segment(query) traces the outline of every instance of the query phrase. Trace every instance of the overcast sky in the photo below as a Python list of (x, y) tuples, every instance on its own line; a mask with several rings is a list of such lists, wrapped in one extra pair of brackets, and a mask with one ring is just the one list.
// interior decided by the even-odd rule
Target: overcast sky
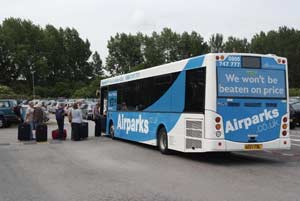
[(153, 31), (160, 32), (164, 27), (168, 27), (179, 33), (186, 31), (190, 32), (194, 30), (201, 34), (207, 42), (212, 33), (222, 33), (226, 37), (230, 35), (248, 38), (262, 30), (267, 31), (274, 29), (284, 25), (300, 29), (300, 0), (228, 0), (224, 1), (220, 0), (119, 0), (0, 0), (0, 21), (2, 22), (5, 18), (12, 17), (19, 17), (25, 19), (30, 19), (34, 24), (38, 24), (44, 27), (47, 24), (51, 24), (57, 27), (73, 27), (78, 30), (82, 38), (86, 38), (90, 41), (92, 51), (98, 50), (103, 61), (107, 55), (107, 41), (118, 32), (130, 33), (134, 33), (140, 32), (149, 34)]

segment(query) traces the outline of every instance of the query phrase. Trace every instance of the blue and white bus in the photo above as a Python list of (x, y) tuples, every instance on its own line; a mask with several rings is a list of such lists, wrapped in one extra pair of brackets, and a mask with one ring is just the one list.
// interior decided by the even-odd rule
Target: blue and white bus
[(234, 53), (212, 53), (187, 59), (106, 79), (101, 81), (101, 112), (105, 117), (106, 123), (106, 134), (112, 137), (158, 146), (162, 153), (167, 153), (170, 149), (182, 152), (212, 152), (243, 151), (281, 149), (290, 149), (288, 97), (287, 59), (273, 55), (246, 54)]

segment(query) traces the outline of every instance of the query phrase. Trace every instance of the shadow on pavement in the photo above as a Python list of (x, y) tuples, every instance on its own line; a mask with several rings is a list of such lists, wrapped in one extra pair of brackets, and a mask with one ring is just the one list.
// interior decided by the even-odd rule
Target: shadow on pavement
[[(218, 165), (245, 165), (262, 164), (266, 165), (267, 164), (272, 165), (285, 163), (285, 160), (279, 160), (279, 158), (275, 156), (271, 153), (263, 152), (218, 152), (196, 153), (185, 153), (173, 151), (168, 155), (163, 155), (166, 157), (172, 156), (173, 157), (179, 157), (183, 159), (196, 161), (199, 162), (203, 162)], [(132, 145), (155, 151), (160, 154), (159, 149), (155, 146), (148, 145), (130, 141), (122, 139), (113, 139), (120, 142), (127, 143)]]

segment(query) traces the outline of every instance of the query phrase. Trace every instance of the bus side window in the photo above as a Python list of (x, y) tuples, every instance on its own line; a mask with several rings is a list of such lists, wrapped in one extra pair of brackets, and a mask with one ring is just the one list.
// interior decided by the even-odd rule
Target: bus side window
[(206, 69), (204, 68), (197, 68), (199, 69), (194, 69), (186, 71), (186, 86), (185, 107), (185, 112), (195, 112), (204, 113), (205, 101), (205, 79)]

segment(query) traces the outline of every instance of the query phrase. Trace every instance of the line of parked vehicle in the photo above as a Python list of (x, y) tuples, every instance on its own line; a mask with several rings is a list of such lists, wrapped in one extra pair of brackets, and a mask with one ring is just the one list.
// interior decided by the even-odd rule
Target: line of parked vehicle
[(291, 97), (289, 101), (290, 117), (290, 129), (294, 129), (295, 127), (300, 125), (300, 97)]
[[(65, 105), (65, 110), (67, 111), (72, 107), (75, 102), (79, 102), (81, 110), (83, 115), (83, 119), (89, 120), (93, 120), (93, 110), (97, 102), (97, 99), (59, 99), (55, 100), (32, 100), (35, 106), (41, 106), (44, 112), (44, 123), (50, 120), (49, 113), (55, 113), (58, 106), (61, 103)], [(28, 106), (29, 100), (24, 100), (4, 99), (0, 99), (0, 128), (7, 127), (14, 123), (19, 123), (24, 121), (26, 113)]]

